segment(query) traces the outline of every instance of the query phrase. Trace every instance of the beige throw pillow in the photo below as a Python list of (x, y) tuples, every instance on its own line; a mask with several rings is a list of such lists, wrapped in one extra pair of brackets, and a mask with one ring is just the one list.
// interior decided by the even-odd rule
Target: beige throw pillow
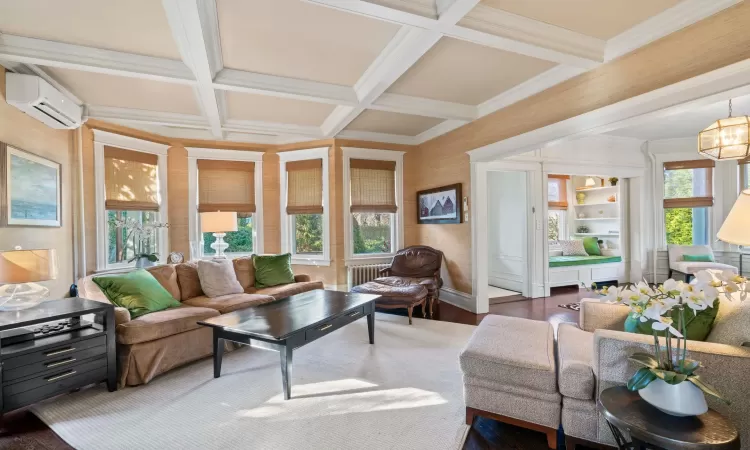
[(216, 297), (224, 295), (242, 293), (243, 289), (236, 276), (232, 261), (228, 259), (215, 259), (211, 260), (198, 260), (197, 269), (200, 281), (201, 287), (206, 296), (211, 297)]
[(563, 256), (589, 256), (585, 249), (584, 245), (582, 240), (560, 240), (559, 244), (562, 250)]

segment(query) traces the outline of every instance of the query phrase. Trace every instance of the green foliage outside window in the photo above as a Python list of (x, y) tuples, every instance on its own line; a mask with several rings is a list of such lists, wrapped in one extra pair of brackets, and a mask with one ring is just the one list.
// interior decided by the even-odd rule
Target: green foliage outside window
[(391, 236), (391, 222), (392, 214), (388, 213), (352, 213), (352, 228), (353, 246), (354, 254), (390, 253), (392, 251)]
[(555, 241), (559, 240), (559, 217), (557, 214), (550, 212), (548, 215), (548, 240)]
[(688, 245), (693, 245), (693, 209), (689, 208), (672, 208), (665, 210), (665, 224), (667, 244)]
[(323, 216), (320, 214), (299, 214), (294, 216), (295, 244), (297, 254), (319, 254), (323, 252)]

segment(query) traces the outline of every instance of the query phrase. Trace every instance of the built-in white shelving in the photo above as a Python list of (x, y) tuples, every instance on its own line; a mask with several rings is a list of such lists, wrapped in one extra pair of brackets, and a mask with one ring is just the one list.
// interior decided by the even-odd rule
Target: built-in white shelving
[(615, 216), (616, 217), (602, 217), (582, 218), (577, 218), (574, 220), (581, 221), (602, 221), (611, 220), (609, 221), (615, 220), (619, 220), (619, 217)]
[(581, 189), (576, 189), (576, 192), (586, 192), (590, 191), (607, 190), (617, 191), (618, 187), (619, 186), (603, 186), (601, 187), (597, 187)]
[(617, 201), (613, 202), (606, 201), (604, 202), (587, 203), (581, 204), (576, 204), (573, 206), (579, 207), (592, 206), (611, 205), (617, 205), (618, 203)]
[[(622, 229), (622, 209), (620, 185), (612, 186), (599, 186), (588, 188), (583, 187), (589, 177), (573, 175), (571, 179), (570, 186), (572, 190), (570, 197), (572, 204), (569, 209), (570, 219), (568, 225), (570, 236), (575, 239), (581, 239), (585, 237), (595, 237), (601, 240), (608, 250), (620, 253), (622, 245), (621, 235)], [(578, 204), (576, 197), (583, 193), (585, 197), (583, 204)], [(600, 183), (599, 178), (607, 180), (607, 176), (593, 177), (596, 183)], [(615, 202), (608, 201), (614, 196)], [(580, 214), (586, 215), (582, 218), (578, 218)], [(578, 232), (579, 228), (586, 232)]]
[(579, 236), (589, 236), (608, 237), (619, 236), (619, 233), (573, 233), (574, 235)]

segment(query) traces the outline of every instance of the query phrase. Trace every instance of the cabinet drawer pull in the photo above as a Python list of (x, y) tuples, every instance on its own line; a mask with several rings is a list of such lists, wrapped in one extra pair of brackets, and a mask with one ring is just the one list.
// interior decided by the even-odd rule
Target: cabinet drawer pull
[(44, 355), (48, 357), (66, 353), (76, 350), (75, 347), (70, 347), (65, 349), (49, 352)]
[(48, 368), (56, 367), (62, 365), (70, 363), (76, 361), (76, 358), (70, 358), (52, 363), (45, 363), (45, 366)]
[(350, 317), (354, 317), (362, 313), (360, 311), (356, 311), (356, 312), (351, 313), (347, 316)]
[(77, 373), (74, 369), (64, 373), (56, 376), (51, 377), (46, 379), (47, 382), (51, 382), (71, 376)]
[(318, 329), (320, 331), (324, 331), (332, 327), (334, 325), (330, 324), (328, 324)]

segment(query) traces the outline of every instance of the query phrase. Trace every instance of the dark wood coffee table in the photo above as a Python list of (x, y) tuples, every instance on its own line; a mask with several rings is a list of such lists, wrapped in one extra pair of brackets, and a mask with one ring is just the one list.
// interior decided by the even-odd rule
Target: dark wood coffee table
[(369, 340), (370, 344), (374, 344), (374, 322), (375, 302), (380, 296), (374, 295), (322, 290), (315, 290), (264, 304), (240, 310), (198, 322), (199, 324), (213, 328), (214, 378), (220, 377), (224, 343), (224, 339), (249, 345), (254, 340), (272, 344), (278, 348), (280, 355), (283, 388), (285, 401), (290, 398), (291, 390), (293, 350), (328, 334), (363, 317), (367, 317)]

